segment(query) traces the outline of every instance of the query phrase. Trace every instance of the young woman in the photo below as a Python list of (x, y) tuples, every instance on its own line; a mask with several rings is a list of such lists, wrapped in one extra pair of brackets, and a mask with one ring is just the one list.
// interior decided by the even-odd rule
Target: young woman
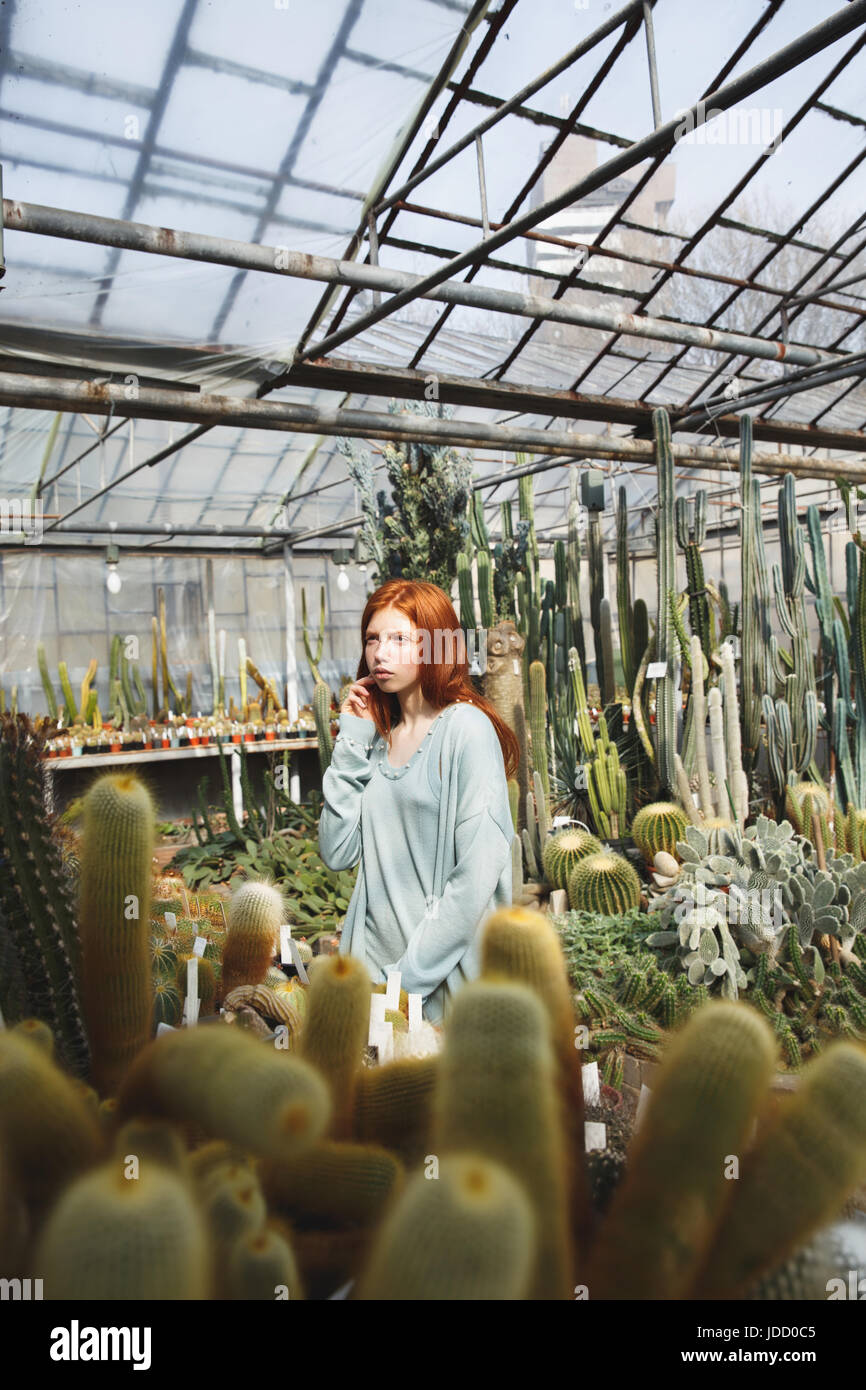
[(465, 644), (453, 606), (441, 588), (427, 582), (390, 580), (369, 597), (361, 621), (362, 653), (356, 679), (343, 702), (331, 764), (323, 776), (319, 841), (322, 858), (334, 870), (361, 864), (343, 929), (340, 949), (364, 959), (375, 981), (385, 981), (388, 969), (400, 970), (402, 988), (422, 995), (424, 1017), (437, 1024), (458, 985), (479, 973), (478, 928), (489, 912), (512, 901), (511, 845), (514, 835), (506, 778), (515, 775), (520, 751), (516, 736), (469, 681)]

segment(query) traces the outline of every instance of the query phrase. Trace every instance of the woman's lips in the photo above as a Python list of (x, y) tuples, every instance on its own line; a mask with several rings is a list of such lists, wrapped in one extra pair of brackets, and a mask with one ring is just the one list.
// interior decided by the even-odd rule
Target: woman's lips
[(378, 668), (376, 668), (374, 672), (375, 676), (383, 678), (391, 676), (393, 674), (389, 671)]

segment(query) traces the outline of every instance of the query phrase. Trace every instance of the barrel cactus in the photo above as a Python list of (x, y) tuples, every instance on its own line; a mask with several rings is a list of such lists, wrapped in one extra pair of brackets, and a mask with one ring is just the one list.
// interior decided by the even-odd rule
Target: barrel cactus
[(631, 829), (632, 838), (642, 853), (647, 863), (651, 865), (657, 852), (662, 851), (676, 856), (676, 845), (683, 838), (688, 820), (681, 807), (671, 802), (658, 802), (643, 807), (634, 818)]
[(641, 885), (638, 874), (625, 858), (619, 854), (604, 851), (584, 857), (575, 867), (568, 881), (568, 893), (570, 908), (596, 912), (606, 915), (616, 915), (638, 907), (640, 903)]
[(556, 889), (567, 889), (568, 879), (575, 865), (586, 856), (601, 851), (601, 842), (588, 831), (573, 827), (564, 827), (549, 838), (544, 847), (542, 860), (544, 874), (549, 883)]

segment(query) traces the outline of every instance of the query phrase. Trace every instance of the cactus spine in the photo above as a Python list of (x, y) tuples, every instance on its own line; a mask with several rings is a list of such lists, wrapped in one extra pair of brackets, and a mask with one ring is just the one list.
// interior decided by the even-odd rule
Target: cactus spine
[(529, 703), (532, 758), (534, 768), (540, 775), (546, 799), (550, 796), (550, 791), (547, 754), (547, 736), (546, 723), (547, 705), (546, 682), (544, 665), (539, 661), (532, 661), (529, 670), (529, 682), (530, 698)]
[(625, 774), (620, 765), (617, 747), (610, 741), (605, 716), (601, 714), (598, 727), (599, 737), (594, 757), (587, 766), (587, 789), (593, 817), (597, 829), (603, 838), (617, 838), (625, 825), (627, 796), (627, 782)]
[(660, 802), (643, 807), (634, 818), (631, 828), (631, 835), (649, 865), (653, 863), (656, 853), (662, 851), (675, 856), (677, 843), (685, 837), (687, 818), (682, 809), (674, 803)]
[(589, 854), (601, 851), (601, 843), (594, 835), (575, 827), (564, 827), (548, 838), (542, 849), (542, 861), (544, 876), (555, 889), (567, 890), (567, 881), (572, 870), (579, 860)]
[(330, 727), (331, 719), (330, 709), (331, 705), (331, 692), (329, 687), (322, 682), (317, 682), (314, 688), (313, 705), (317, 736), (319, 761), (322, 774), (329, 768), (333, 752), (333, 740)]
[(154, 837), (154, 808), (147, 788), (129, 773), (109, 774), (94, 781), (85, 798), (81, 883), (82, 995), (92, 1052), (92, 1081), (102, 1095), (114, 1094), (128, 1066), (150, 1037), (153, 1002), (149, 941), (151, 866)]

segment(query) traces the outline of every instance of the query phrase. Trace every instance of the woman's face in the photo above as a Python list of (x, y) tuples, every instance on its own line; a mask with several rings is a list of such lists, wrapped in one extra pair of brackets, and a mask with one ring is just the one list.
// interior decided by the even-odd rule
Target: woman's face
[(368, 671), (375, 677), (378, 688), (389, 695), (411, 690), (419, 683), (422, 666), (422, 638), (408, 616), (394, 607), (388, 607), (375, 614), (368, 625), (365, 641), (365, 655)]

